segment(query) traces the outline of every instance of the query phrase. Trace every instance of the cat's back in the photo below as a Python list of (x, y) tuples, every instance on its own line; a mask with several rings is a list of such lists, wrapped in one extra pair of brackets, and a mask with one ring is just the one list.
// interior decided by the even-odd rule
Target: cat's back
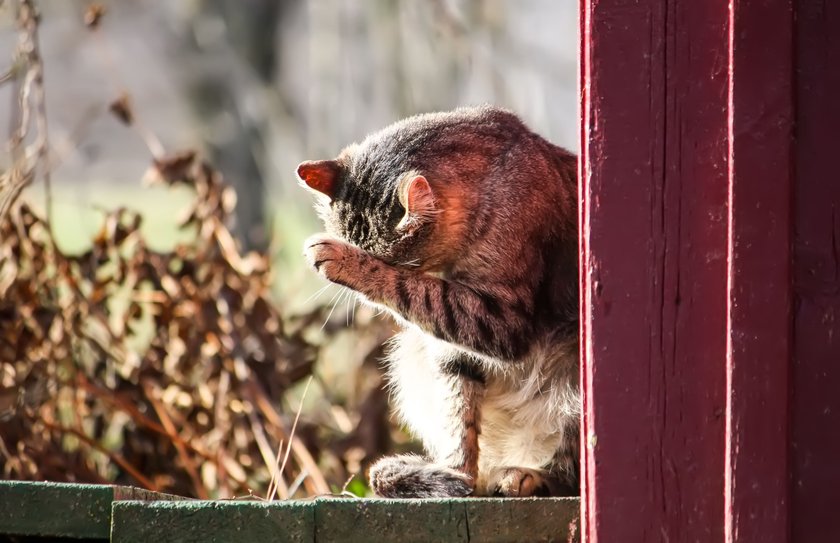
[[(554, 155), (561, 160), (572, 155), (551, 144), (529, 129), (519, 117), (510, 111), (495, 106), (483, 105), (456, 109), (451, 111), (418, 114), (396, 122), (368, 136), (362, 141), (346, 148), (343, 154), (351, 160), (352, 173), (358, 177), (391, 177), (397, 172), (417, 170), (442, 183), (458, 182), (472, 186), (482, 179), (498, 180), (504, 177), (488, 175), (506, 169), (533, 169), (536, 163), (546, 164), (552, 161)], [(522, 176), (505, 179), (515, 185)]]

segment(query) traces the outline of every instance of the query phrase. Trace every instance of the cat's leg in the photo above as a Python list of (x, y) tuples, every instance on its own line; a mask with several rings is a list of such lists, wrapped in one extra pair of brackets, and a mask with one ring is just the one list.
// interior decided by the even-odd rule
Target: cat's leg
[[(484, 393), (484, 380), (479, 371), (464, 354), (441, 364), (434, 388), (444, 393), (435, 407), (429, 402), (428, 409), (440, 408), (442, 412), (426, 415), (430, 417), (439, 417), (439, 427), (430, 431), (420, 432), (429, 455), (429, 459), (412, 455), (404, 455), (383, 458), (372, 466), (369, 472), (371, 487), (378, 496), (402, 498), (453, 497), (465, 496), (473, 493), (478, 476), (478, 438), (480, 431), (480, 408)], [(396, 402), (417, 402), (402, 387), (419, 385), (416, 383), (397, 383)], [(423, 406), (413, 405), (411, 409), (422, 410)], [(404, 414), (409, 406), (402, 406)]]
[(447, 418), (448, 426), (447, 430), (453, 439), (449, 442), (449, 448), (438, 447), (435, 460), (468, 475), (473, 482), (478, 479), (479, 436), (481, 429), (481, 406), (485, 393), (485, 377), (479, 366), (469, 355), (460, 354), (456, 357), (445, 361), (440, 367), (442, 378), (451, 386), (451, 396), (446, 403), (448, 410)]
[(426, 332), (442, 340), (499, 360), (520, 360), (532, 347), (534, 316), (537, 300), (504, 283), (483, 285), (479, 288), (416, 271), (397, 268), (374, 257), (355, 246), (326, 234), (318, 234), (305, 241), (305, 254), (311, 266), (330, 281), (351, 288), (373, 302), (387, 307), (402, 318), (418, 326)]

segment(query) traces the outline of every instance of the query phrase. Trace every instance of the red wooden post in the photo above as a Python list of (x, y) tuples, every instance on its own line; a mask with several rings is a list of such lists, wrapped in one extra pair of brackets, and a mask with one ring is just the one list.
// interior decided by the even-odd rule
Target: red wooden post
[(582, 128), (580, 196), (582, 293), (584, 536), (589, 541), (830, 542), (840, 537), (834, 517), (840, 500), (840, 166), (840, 8), (822, 0), (708, 0), (700, 3), (671, 0), (583, 0), (581, 12), (581, 78)]
[(726, 324), (727, 169), (728, 13), (727, 0), (692, 2), (671, 0), (585, 0), (583, 32), (584, 137), (581, 169), (584, 368), (584, 533), (589, 542), (648, 541), (722, 541), (723, 532)]
[(796, 183), (794, 195), (794, 333), (792, 382), (791, 457), (791, 518), (793, 542), (824, 543), (840, 541), (838, 510), (840, 503), (840, 165), (840, 16), (840, 5), (834, 0), (799, 0), (797, 4), (796, 55)]
[(730, 144), (729, 307), (727, 373), (726, 541), (731, 542), (785, 543), (788, 539), (788, 379), (791, 350), (791, 208), (793, 165), (793, 8), (791, 0), (735, 0), (731, 9), (729, 59), (731, 85), (729, 94)]

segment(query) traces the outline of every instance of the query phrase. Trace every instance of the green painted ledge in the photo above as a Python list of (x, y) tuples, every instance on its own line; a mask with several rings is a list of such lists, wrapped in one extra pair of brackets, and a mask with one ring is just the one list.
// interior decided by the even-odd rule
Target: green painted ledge
[(122, 486), (0, 481), (0, 542), (15, 541), (68, 539), (123, 542), (259, 542), (263, 541), (350, 542), (396, 542), (472, 541), (489, 543), (507, 541), (579, 541), (579, 499), (569, 498), (513, 499), (469, 498), (465, 499), (405, 500), (326, 498), (272, 502), (219, 500), (213, 501), (192, 500)]
[(174, 496), (161, 494), (132, 487), (120, 486), (38, 482), (0, 481), (0, 536), (31, 536), (96, 540), (108, 540), (111, 526), (111, 507), (113, 502), (120, 500), (180, 499)]
[(444, 542), (474, 541), (485, 543), (516, 541), (579, 541), (579, 500), (570, 498), (519, 499), (483, 499), (399, 500), (320, 498), (315, 500), (262, 502), (256, 501), (203, 501), (159, 502), (122, 501), (113, 503), (112, 541), (117, 542), (260, 542), (264, 541), (289, 542)]

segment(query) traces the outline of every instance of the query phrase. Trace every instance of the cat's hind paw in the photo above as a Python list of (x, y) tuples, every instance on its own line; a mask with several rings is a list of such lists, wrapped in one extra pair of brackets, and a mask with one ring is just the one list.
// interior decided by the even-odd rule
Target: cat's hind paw
[(510, 497), (540, 497), (573, 495), (567, 487), (556, 477), (544, 471), (526, 468), (514, 468), (500, 468), (493, 474), (490, 491), (493, 496)]
[(430, 463), (421, 457), (413, 455), (401, 455), (382, 458), (371, 467), (369, 473), (370, 484), (377, 496), (391, 498), (423, 498), (446, 497), (463, 497), (471, 494), (474, 488), (472, 479), (466, 474), (444, 466)]

